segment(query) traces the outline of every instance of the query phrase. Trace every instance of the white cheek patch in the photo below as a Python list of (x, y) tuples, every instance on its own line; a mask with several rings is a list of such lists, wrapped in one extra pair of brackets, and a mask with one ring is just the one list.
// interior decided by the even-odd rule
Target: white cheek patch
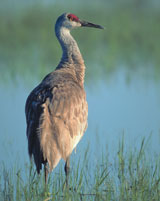
[(82, 25), (78, 22), (74, 21), (72, 21), (72, 26), (75, 27), (80, 27)]

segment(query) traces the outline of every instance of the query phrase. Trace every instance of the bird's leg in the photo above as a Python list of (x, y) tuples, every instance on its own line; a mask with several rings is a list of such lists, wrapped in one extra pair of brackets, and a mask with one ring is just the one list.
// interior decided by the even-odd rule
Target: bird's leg
[(44, 169), (45, 181), (45, 186), (47, 184), (48, 172), (48, 167), (46, 162), (44, 165)]
[(66, 179), (66, 185), (68, 188), (68, 181), (70, 168), (70, 158), (68, 157), (65, 164), (64, 171), (65, 169)]

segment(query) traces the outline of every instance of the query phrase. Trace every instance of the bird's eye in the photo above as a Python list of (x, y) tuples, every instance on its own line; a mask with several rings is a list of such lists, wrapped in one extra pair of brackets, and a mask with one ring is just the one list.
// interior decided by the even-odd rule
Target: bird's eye
[(70, 21), (73, 21), (73, 17), (70, 15), (67, 16)]
[(70, 15), (67, 16), (69, 20), (72, 20)]

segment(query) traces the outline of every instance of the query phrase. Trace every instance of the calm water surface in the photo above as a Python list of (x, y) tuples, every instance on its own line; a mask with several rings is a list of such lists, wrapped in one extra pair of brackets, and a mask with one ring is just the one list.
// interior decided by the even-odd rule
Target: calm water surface
[[(148, 150), (154, 153), (159, 153), (160, 149), (160, 89), (160, 84), (152, 80), (145, 80), (135, 76), (128, 85), (125, 80), (125, 72), (121, 71), (116, 73), (115, 73), (109, 81), (103, 79), (94, 84), (90, 82), (86, 87), (87, 97), (89, 108), (88, 129), (81, 141), (77, 147), (77, 153), (76, 157), (82, 154), (89, 144), (91, 157), (97, 160), (103, 149), (104, 152), (107, 144), (109, 153), (113, 153), (118, 150), (118, 144), (123, 135), (127, 147), (139, 147), (143, 137), (150, 138)], [(19, 79), (18, 84), (11, 83), (6, 86), (1, 84), (0, 89), (1, 98), (0, 101), (1, 105), (0, 120), (1, 123), (0, 130), (1, 139), (0, 144), (0, 160), (5, 162), (8, 165), (15, 163), (16, 159), (21, 164), (28, 162), (27, 145), (26, 132), (25, 134), (26, 127), (24, 109), (26, 99), (29, 93), (38, 82), (34, 82), (34, 84), (28, 85), (24, 84), (23, 80)]]

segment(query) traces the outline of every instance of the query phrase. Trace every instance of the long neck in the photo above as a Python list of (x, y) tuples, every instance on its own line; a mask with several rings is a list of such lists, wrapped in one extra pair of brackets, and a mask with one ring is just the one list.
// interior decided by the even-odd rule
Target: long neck
[(79, 82), (82, 82), (82, 85), (84, 81), (85, 69), (84, 61), (81, 54), (77, 44), (73, 37), (71, 35), (69, 30), (63, 27), (60, 28), (56, 30), (56, 35), (61, 45), (63, 53), (62, 56), (61, 60), (57, 68), (66, 68), (66, 67), (71, 69), (74, 70), (74, 71)]

